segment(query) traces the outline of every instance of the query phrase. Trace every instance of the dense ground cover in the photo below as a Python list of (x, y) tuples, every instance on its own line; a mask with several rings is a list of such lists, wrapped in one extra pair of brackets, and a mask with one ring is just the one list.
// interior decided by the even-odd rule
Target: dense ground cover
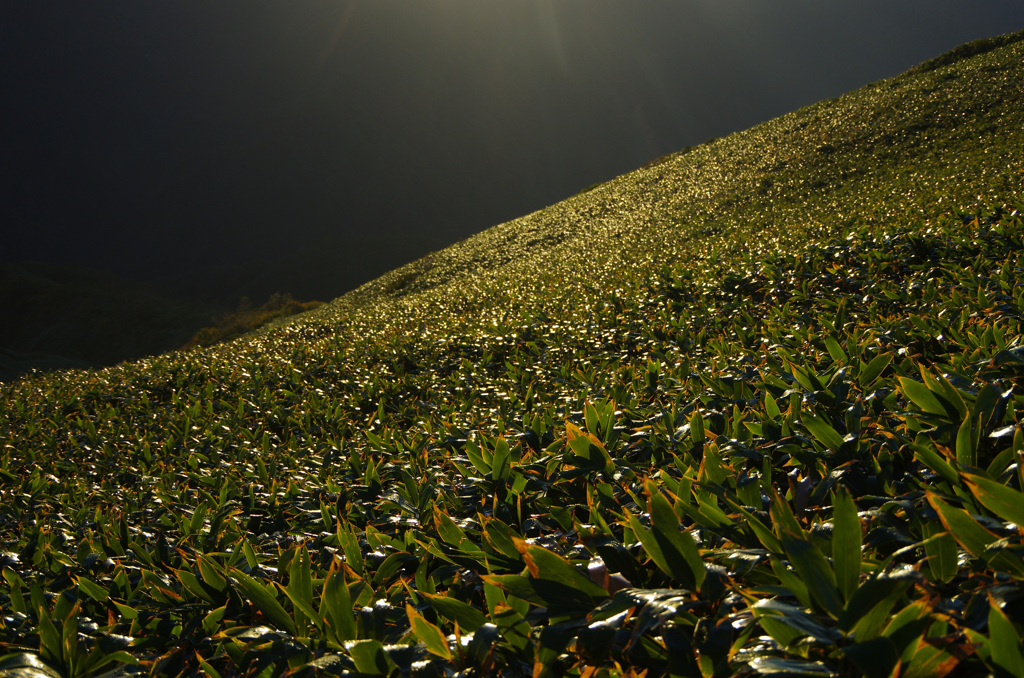
[(92, 371), (59, 372), (2, 386), (0, 420), (0, 675), (144, 674), (513, 675), (1021, 675), (1022, 587), (1024, 348), (1021, 343), (1024, 111), (1022, 43), (1010, 39), (967, 48), (902, 76), (686, 151), (409, 265), (307, 315), (229, 344)]

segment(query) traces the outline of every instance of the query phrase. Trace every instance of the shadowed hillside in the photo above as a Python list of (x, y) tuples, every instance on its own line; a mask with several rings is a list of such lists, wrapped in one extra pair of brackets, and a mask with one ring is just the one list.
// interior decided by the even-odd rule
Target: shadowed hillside
[(1024, 668), (1024, 542), (1024, 426), (1024, 260), (1024, 33), (965, 46), (905, 74), (676, 154), (397, 269), (324, 306), (227, 343), (92, 371), (68, 370), (0, 386), (0, 605), (0, 678), (34, 672), (73, 674), (421, 676), (856, 676), (1019, 675)]
[(209, 323), (216, 307), (181, 299), (159, 291), (148, 285), (128, 281), (107, 273), (80, 267), (25, 263), (0, 265), (0, 295), (3, 299), (4, 321), (0, 326), (0, 380), (9, 380), (31, 369), (49, 369), (102, 366), (172, 350), (181, 346), (200, 328)]

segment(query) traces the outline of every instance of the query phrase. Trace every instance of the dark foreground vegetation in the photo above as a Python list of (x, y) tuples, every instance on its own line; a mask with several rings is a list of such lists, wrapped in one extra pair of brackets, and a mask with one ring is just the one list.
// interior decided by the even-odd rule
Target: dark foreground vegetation
[(0, 676), (193, 675), (869, 676), (1024, 675), (1024, 491), (1024, 347), (1022, 337), (1024, 250), (1024, 47), (1015, 38), (971, 47), (912, 72), (666, 159), (409, 265), (315, 311), (227, 344), (94, 371), (67, 371), (7, 384), (0, 393)]

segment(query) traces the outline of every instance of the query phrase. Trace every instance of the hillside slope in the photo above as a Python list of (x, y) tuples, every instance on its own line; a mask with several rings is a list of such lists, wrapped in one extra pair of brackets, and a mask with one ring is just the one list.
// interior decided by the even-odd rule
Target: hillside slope
[(0, 604), (0, 673), (41, 663), (65, 674), (133, 673), (248, 675), (516, 675), (891, 676), (1020, 674), (1024, 608), (1022, 554), (1024, 357), (1022, 344), (1024, 213), (1024, 33), (964, 47), (910, 72), (677, 154), (403, 267), (319, 309), (228, 344), (92, 371), (67, 371), (0, 386)]

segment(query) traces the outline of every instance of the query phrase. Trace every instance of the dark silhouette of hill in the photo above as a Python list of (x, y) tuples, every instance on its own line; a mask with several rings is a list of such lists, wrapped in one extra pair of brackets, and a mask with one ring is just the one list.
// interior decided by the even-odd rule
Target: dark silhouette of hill
[(34, 263), (0, 264), (0, 296), (4, 301), (4, 318), (0, 326), (0, 380), (6, 381), (30, 370), (111, 365), (122, 361), (164, 352), (180, 347), (199, 329), (208, 324), (221, 309), (209, 303), (195, 301), (163, 291), (151, 285), (126, 280), (109, 273), (82, 267)]

